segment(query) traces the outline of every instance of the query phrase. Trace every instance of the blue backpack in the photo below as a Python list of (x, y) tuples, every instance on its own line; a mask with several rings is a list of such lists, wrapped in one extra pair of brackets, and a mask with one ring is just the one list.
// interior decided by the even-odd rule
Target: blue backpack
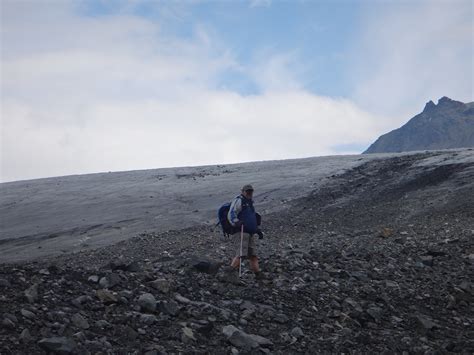
[(231, 225), (227, 217), (230, 207), (231, 203), (230, 202), (223, 204), (218, 210), (218, 222), (216, 226), (220, 224), (222, 229), (223, 235), (226, 237), (237, 232), (236, 228)]
[[(220, 224), (222, 229), (223, 235), (227, 237), (238, 232), (240, 232), (240, 228), (233, 227), (228, 219), (228, 213), (230, 209), (231, 203), (229, 202), (222, 205), (218, 210), (217, 216), (218, 218), (218, 222), (216, 226)], [(244, 232), (248, 233), (253, 234), (257, 232), (257, 227), (261, 225), (261, 218), (260, 214), (254, 212), (253, 205), (249, 206), (245, 203), (243, 203), (243, 207), (240, 214), (247, 214), (246, 211), (250, 214), (255, 214), (256, 223), (252, 223), (254, 221), (250, 221), (251, 223), (246, 223), (246, 218), (243, 219), (244, 225)], [(251, 212), (246, 210), (251, 208)]]

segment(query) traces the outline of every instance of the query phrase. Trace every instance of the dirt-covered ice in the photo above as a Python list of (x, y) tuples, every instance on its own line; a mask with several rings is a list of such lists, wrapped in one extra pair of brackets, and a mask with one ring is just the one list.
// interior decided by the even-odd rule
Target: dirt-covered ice
[(257, 190), (255, 197), (261, 209), (271, 211), (282, 207), (284, 201), (303, 195), (315, 187), (322, 179), (374, 158), (373, 156), (339, 156), (214, 166), (189, 167), (58, 177), (1, 184), (0, 216), (0, 261), (24, 260), (41, 256), (51, 255), (110, 244), (147, 231), (160, 231), (188, 227), (196, 223), (215, 222), (215, 212), (218, 206), (236, 195), (243, 184), (252, 182)]
[[(246, 183), (254, 183), (256, 190), (255, 200), (260, 210), (265, 213), (284, 209), (287, 201), (303, 196), (316, 189), (333, 176), (374, 159), (384, 159), (398, 154), (335, 156), (211, 166), (174, 168), (58, 177), (0, 184), (0, 261), (5, 262), (24, 260), (107, 245), (129, 238), (144, 232), (157, 232), (188, 227), (203, 223), (215, 224), (215, 211), (222, 204), (238, 194), (241, 186)], [(457, 150), (426, 157), (420, 164), (434, 165), (474, 160), (472, 150)]]

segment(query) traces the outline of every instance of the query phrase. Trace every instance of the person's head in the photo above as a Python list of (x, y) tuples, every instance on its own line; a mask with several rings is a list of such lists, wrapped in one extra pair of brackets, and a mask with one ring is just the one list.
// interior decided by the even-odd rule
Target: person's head
[(254, 189), (253, 189), (252, 185), (246, 184), (248, 185), (244, 185), (242, 189), (242, 195), (247, 198), (250, 199), (252, 198)]

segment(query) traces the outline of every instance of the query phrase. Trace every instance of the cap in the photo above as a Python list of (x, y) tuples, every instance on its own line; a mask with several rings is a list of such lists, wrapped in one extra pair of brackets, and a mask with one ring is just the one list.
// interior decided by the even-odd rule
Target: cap
[(246, 191), (251, 190), (253, 191), (254, 190), (252, 186), (253, 185), (247, 184), (243, 186), (242, 191)]

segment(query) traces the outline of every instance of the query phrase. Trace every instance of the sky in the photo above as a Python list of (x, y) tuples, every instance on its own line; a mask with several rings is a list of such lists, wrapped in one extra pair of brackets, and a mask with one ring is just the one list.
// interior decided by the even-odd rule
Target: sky
[(473, 4), (472, 0), (392, 1), (384, 0), (286, 1), (262, 0), (237, 1), (61, 0), (0, 0), (1, 20), (0, 30), (1, 182), (74, 174), (305, 157), (312, 156), (361, 153), (380, 135), (398, 127), (423, 109), (426, 102), (445, 96), (464, 102), (474, 101)]

